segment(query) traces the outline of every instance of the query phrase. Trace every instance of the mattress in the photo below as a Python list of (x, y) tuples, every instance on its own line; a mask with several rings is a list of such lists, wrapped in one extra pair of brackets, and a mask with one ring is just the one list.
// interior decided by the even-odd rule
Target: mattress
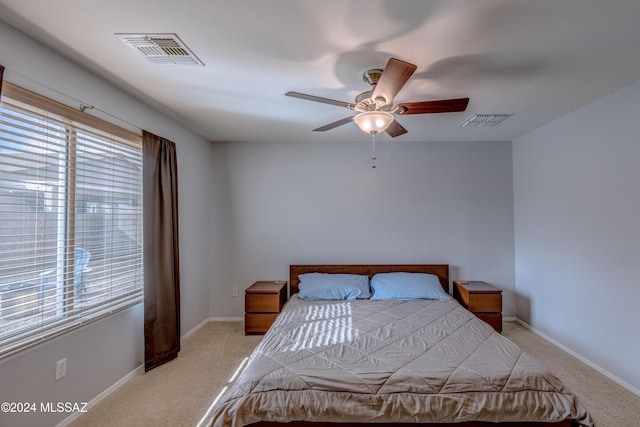
[(342, 301), (303, 301), (294, 294), (251, 356), (246, 368), (214, 407), (212, 426), (243, 426), (260, 421), (287, 422), (300, 420), (318, 422), (369, 422), (446, 423), (472, 421), (497, 422), (556, 422), (570, 420), (579, 425), (593, 426), (592, 419), (577, 398), (542, 364), (465, 309), (453, 299), (441, 300), (379, 301), (364, 300)]

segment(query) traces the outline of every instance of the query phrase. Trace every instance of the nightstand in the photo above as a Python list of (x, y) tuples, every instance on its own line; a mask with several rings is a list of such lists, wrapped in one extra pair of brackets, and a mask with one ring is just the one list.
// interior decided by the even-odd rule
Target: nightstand
[(453, 281), (454, 286), (453, 295), (456, 300), (468, 310), (475, 314), (479, 318), (492, 326), (497, 332), (502, 333), (502, 290), (486, 283), (482, 281)]
[(245, 334), (265, 334), (280, 312), (287, 298), (287, 282), (262, 281), (258, 281), (245, 290)]

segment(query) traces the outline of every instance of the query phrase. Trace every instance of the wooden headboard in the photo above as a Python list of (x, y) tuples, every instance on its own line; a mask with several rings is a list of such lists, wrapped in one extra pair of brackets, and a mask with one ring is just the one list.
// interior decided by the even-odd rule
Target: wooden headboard
[(443, 288), (448, 295), (449, 291), (449, 264), (403, 264), (381, 265), (375, 264), (373, 265), (290, 265), (290, 273), (289, 282), (291, 295), (298, 292), (299, 281), (298, 276), (299, 274), (316, 272), (320, 273), (341, 274), (353, 274), (368, 275), (370, 279), (374, 274), (380, 273), (395, 272), (427, 273), (437, 275)]

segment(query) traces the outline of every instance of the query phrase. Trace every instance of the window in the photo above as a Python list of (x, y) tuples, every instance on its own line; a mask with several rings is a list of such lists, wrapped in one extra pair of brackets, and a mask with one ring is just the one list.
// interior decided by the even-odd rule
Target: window
[(5, 82), (0, 107), (0, 356), (4, 355), (103, 317), (141, 301), (143, 278), (142, 251), (142, 164), (140, 136), (84, 114)]

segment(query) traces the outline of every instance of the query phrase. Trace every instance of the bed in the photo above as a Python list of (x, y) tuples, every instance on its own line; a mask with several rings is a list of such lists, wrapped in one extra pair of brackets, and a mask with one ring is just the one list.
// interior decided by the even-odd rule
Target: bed
[[(321, 427), (383, 425), (388, 427), (414, 425), (430, 426), (499, 426), (594, 426), (591, 417), (575, 396), (541, 364), (449, 297), (449, 269), (447, 264), (411, 265), (290, 265), (290, 283), (291, 297), (274, 323), (254, 351), (242, 373), (214, 407), (211, 423), (215, 427), (252, 425), (256, 427), (295, 426)], [(311, 300), (299, 298), (300, 277), (350, 275), (368, 276), (366, 280), (384, 276), (396, 277), (408, 273), (433, 274), (446, 295), (440, 299), (369, 299)]]

